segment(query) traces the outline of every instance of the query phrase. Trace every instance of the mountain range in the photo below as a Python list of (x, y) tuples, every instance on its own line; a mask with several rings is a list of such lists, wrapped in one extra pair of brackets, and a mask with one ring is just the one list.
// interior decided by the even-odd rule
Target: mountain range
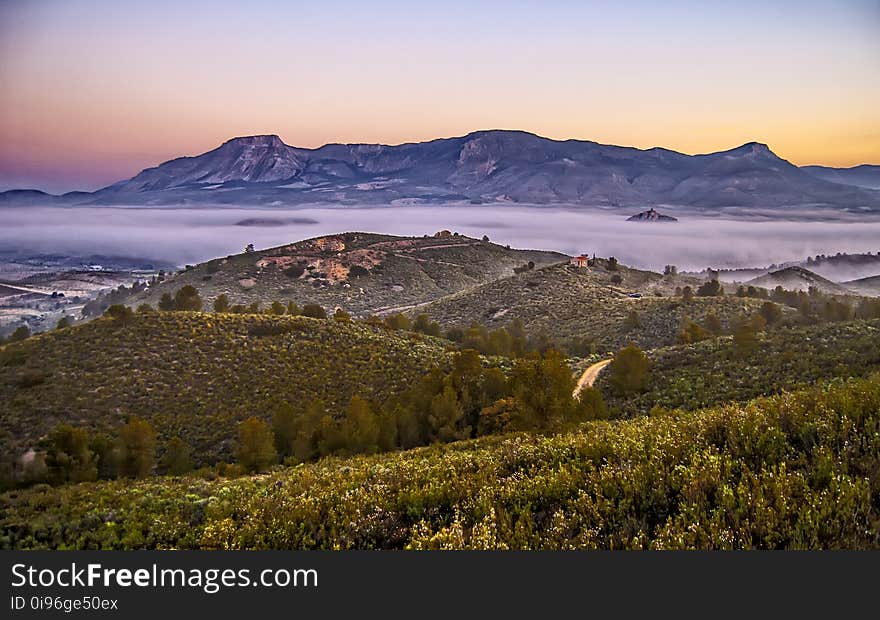
[(693, 156), (662, 148), (638, 149), (578, 140), (556, 141), (522, 131), (488, 130), (457, 137), (391, 146), (374, 144), (328, 144), (314, 150), (286, 145), (276, 134), (233, 138), (205, 154), (171, 160), (95, 192), (77, 192), (56, 196), (33, 190), (13, 190), (0, 193), (0, 204), (127, 205), (243, 205), (286, 206), (329, 203), (347, 205), (408, 205), (453, 203), (495, 203), (560, 204), (626, 208), (666, 205), (715, 209), (730, 207), (771, 208), (814, 206), (860, 211), (880, 210), (880, 193), (868, 178), (872, 170), (858, 172), (810, 166), (802, 169), (775, 155), (766, 144), (751, 142), (730, 150)]

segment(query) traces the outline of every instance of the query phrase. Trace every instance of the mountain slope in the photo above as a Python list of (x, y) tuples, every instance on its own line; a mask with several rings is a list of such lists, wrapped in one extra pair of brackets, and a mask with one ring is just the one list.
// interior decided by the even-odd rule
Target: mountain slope
[(193, 448), (193, 453), (210, 460), (231, 458), (237, 422), (254, 415), (268, 420), (279, 403), (286, 400), (300, 413), (313, 401), (323, 399), (331, 414), (340, 412), (354, 393), (377, 400), (404, 389), (447, 357), (443, 344), (432, 339), (389, 332), (359, 323), (343, 324), (328, 320), (281, 316), (156, 312), (137, 315), (130, 325), (121, 326), (107, 317), (72, 328), (44, 333), (0, 348), (0, 454), (21, 455), (60, 422), (109, 432), (135, 414), (150, 421), (164, 442), (178, 434)]
[(813, 205), (855, 209), (880, 208), (880, 192), (824, 181), (776, 156), (766, 145), (752, 142), (727, 151), (692, 156), (660, 148), (644, 150), (577, 140), (556, 141), (521, 131), (494, 130), (474, 132), (465, 136), (399, 145), (329, 144), (316, 149), (291, 147), (274, 135), (235, 138), (200, 156), (177, 158), (78, 200), (81, 204), (135, 204), (158, 205), (191, 204), (229, 204), (290, 205), (312, 203), (373, 204), (413, 204), (459, 202), (512, 202), (542, 204), (576, 204), (625, 207), (667, 204), (710, 208), (735, 207), (774, 208), (798, 205)]
[(274, 301), (293, 301), (300, 305), (316, 302), (331, 311), (338, 306), (355, 315), (390, 312), (394, 308), (405, 309), (512, 274), (513, 270), (531, 261), (540, 266), (567, 260), (567, 256), (553, 252), (509, 249), (493, 243), (447, 233), (439, 237), (401, 237), (363, 233), (343, 233), (301, 241), (285, 246), (213, 260), (183, 272), (131, 299), (130, 304), (150, 303), (155, 306), (164, 293), (172, 294), (184, 285), (195, 285), (208, 305), (220, 294), (226, 294), (232, 304), (250, 304), (256, 301), (264, 306)]
[(826, 181), (869, 189), (880, 189), (880, 165), (865, 164), (847, 168), (837, 168), (821, 166), (802, 166), (801, 169), (818, 178)]

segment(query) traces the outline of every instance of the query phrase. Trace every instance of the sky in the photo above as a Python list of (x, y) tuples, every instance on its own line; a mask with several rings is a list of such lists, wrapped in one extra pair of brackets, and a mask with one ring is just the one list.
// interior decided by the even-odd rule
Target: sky
[(688, 153), (719, 151), (756, 139), (793, 163), (844, 166), (880, 162), (880, 0), (691, 2), (592, 2), (571, 0), (406, 2), (397, 0), (297, 2), (241, 1), (0, 0), (0, 189), (31, 187), (53, 192), (96, 189), (172, 158), (204, 152), (235, 136), (274, 132), (291, 145), (313, 147), (329, 142), (397, 143), (460, 135), (483, 128), (522, 129), (556, 139), (576, 138), (643, 148), (662, 146)]

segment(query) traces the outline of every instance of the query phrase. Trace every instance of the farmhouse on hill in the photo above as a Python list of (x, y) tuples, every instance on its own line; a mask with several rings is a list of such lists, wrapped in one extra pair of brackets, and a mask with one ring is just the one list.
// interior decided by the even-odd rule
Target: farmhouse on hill
[(589, 267), (589, 258), (585, 255), (579, 255), (571, 258), (570, 263), (571, 264), (578, 267)]

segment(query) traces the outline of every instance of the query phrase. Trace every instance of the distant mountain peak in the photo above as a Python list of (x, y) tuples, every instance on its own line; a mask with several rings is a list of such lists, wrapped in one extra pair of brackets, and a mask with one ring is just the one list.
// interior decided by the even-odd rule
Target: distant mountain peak
[(268, 147), (285, 147), (290, 148), (281, 139), (277, 134), (262, 134), (260, 135), (243, 136), (231, 138), (222, 144), (225, 145), (257, 146)]

